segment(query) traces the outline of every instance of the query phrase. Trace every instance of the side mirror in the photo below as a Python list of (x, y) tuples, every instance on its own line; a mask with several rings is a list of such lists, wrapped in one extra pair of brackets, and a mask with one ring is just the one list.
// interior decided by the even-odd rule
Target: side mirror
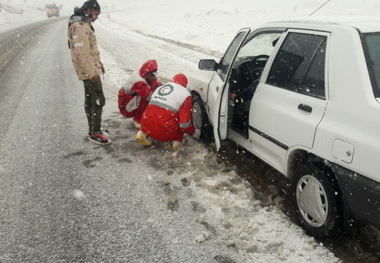
[(218, 64), (215, 60), (211, 59), (203, 59), (199, 61), (198, 68), (201, 70), (213, 71), (216, 70)]

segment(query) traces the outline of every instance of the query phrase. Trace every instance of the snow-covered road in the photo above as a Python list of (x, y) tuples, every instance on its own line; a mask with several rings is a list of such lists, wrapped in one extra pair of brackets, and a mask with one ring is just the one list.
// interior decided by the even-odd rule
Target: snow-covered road
[[(136, 131), (130, 121), (120, 116), (117, 106), (117, 91), (132, 71), (140, 67), (144, 61), (154, 58), (159, 62), (159, 77), (163, 82), (179, 72), (189, 74), (197, 65), (199, 59), (220, 55), (240, 26), (255, 25), (281, 16), (309, 13), (321, 4), (317, 1), (301, 1), (292, 6), (287, 2), (274, 8), (273, 2), (255, 2), (255, 8), (246, 8), (253, 0), (229, 1), (174, 1), (148, 0), (144, 2), (99, 0), (105, 7), (100, 19), (94, 25), (106, 70), (104, 85), (107, 102), (104, 112), (104, 125), (109, 131), (113, 144), (107, 147), (93, 146), (86, 138), (86, 122), (83, 107), (83, 85), (76, 78), (71, 62), (66, 37), (67, 21), (58, 19), (46, 20), (46, 29), (27, 40), (32, 48), (20, 46), (23, 51), (13, 55), (5, 70), (0, 69), (0, 132), (0, 186), (0, 262), (195, 262), (226, 263), (277, 262), (376, 262), (375, 257), (363, 250), (359, 241), (345, 240), (350, 245), (343, 246), (338, 258), (321, 243), (306, 235), (276, 206), (271, 198), (267, 200), (239, 175), (235, 166), (220, 160), (212, 149), (190, 139), (186, 147), (177, 153), (166, 150), (159, 145), (148, 149), (140, 147), (134, 139)], [(42, 20), (36, 10), (19, 18), (4, 11), (0, 14), (0, 33), (30, 21)], [(170, 20), (161, 19), (169, 7), (172, 12)], [(118, 10), (107, 17), (107, 9)], [(374, 13), (376, 9), (370, 6), (362, 5)]]
[[(105, 126), (109, 129), (113, 144), (107, 147), (94, 146), (86, 140), (86, 123), (82, 105), (83, 93), (82, 83), (77, 80), (70, 61), (65, 34), (66, 22), (57, 20), (31, 40), (30, 49), (19, 59), (12, 62), (1, 76), (2, 86), (13, 86), (22, 87), (11, 120), (0, 141), (0, 183), (3, 188), (0, 197), (1, 222), (0, 255), (3, 262), (169, 262), (339, 262), (335, 256), (295, 225), (275, 206), (262, 207), (248, 183), (241, 179), (230, 166), (219, 162), (214, 153), (190, 138), (187, 147), (178, 152), (171, 152), (159, 146), (146, 149), (137, 144), (134, 139), (136, 131), (129, 120), (120, 117), (115, 100), (117, 85), (145, 56), (154, 57), (162, 61), (162, 75), (168, 77), (179, 70), (188, 70), (187, 65), (194, 64), (195, 57), (184, 55), (190, 51), (172, 52), (169, 64), (165, 64), (171, 49), (159, 41), (152, 41), (145, 46), (141, 36), (114, 33), (114, 42), (102, 45), (104, 63), (110, 72), (120, 68), (124, 73), (115, 79), (109, 72), (104, 83), (107, 99), (104, 115)], [(104, 39), (100, 35), (108, 28), (98, 24), (99, 43)], [(130, 49), (114, 50), (116, 44), (122, 45), (127, 43)], [(5, 95), (2, 100), (10, 99)]]
[[(0, 183), (2, 187), (0, 194), (1, 227), (0, 250), (0, 262), (213, 262), (213, 256), (226, 254), (216, 241), (200, 247), (194, 238), (205, 229), (203, 225), (194, 223), (194, 213), (192, 209), (185, 209), (181, 213), (173, 212), (173, 207), (168, 207), (170, 186), (165, 179), (168, 173), (168, 169), (158, 169), (147, 165), (146, 151), (136, 144), (127, 132), (128, 127), (115, 116), (105, 121), (109, 126), (115, 143), (108, 147), (93, 146), (86, 138), (86, 127), (83, 109), (83, 84), (77, 80), (70, 61), (65, 34), (66, 22), (58, 21), (30, 40), (30, 49), (18, 59), (11, 62), (1, 76), (2, 86), (19, 87), (18, 100), (13, 100), (15, 108), (0, 141)], [(106, 111), (112, 114), (115, 105), (110, 101)], [(2, 102), (11, 99), (13, 93), (2, 95)]]

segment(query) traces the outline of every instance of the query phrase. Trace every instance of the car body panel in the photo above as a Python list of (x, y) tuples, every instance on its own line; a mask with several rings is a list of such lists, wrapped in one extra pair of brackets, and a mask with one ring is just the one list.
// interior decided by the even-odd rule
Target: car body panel
[[(369, 72), (368, 55), (366, 59), (362, 33), (380, 32), (380, 18), (356, 18), (352, 17), (312, 18), (308, 17), (269, 23), (260, 26), (247, 35), (244, 45), (252, 38), (264, 32), (284, 32), (277, 40), (259, 78), (249, 105), (248, 129), (247, 133), (236, 130), (231, 117), (231, 109), (236, 106), (229, 98), (233, 70), (229, 69), (227, 75), (222, 79), (216, 70), (211, 78), (203, 84), (208, 87), (207, 99), (202, 95), (202, 101), (206, 104), (210, 120), (214, 127), (214, 135), (218, 146), (220, 140), (229, 139), (237, 143), (259, 157), (286, 176), (291, 178), (294, 167), (293, 152), (303, 152), (314, 159), (322, 160), (324, 164), (334, 170), (341, 185), (346, 207), (352, 211), (357, 217), (371, 222), (379, 223), (380, 198), (375, 189), (380, 189), (380, 163), (378, 159), (380, 152), (380, 99), (375, 96)], [(324, 95), (314, 96), (297, 91), (292, 91), (280, 87), (277, 82), (273, 82), (274, 68), (278, 62), (277, 58), (284, 49), (287, 39), (292, 34), (301, 34), (323, 38), (327, 45), (320, 48), (325, 54), (324, 83)], [(361, 197), (354, 199), (347, 195), (357, 195), (359, 192)], [(189, 89), (198, 92), (196, 87), (190, 85)], [(361, 204), (367, 200), (372, 204)], [(239, 57), (238, 46), (235, 56)], [(377, 212), (366, 211), (363, 207)]]
[(220, 62), (221, 66), (214, 75), (209, 85), (208, 102), (208, 106), (210, 114), (214, 128), (214, 138), (218, 149), (220, 146), (220, 140), (223, 140), (227, 138), (227, 127), (228, 121), (227, 117), (228, 99), (228, 92), (226, 92), (226, 82), (231, 66), (231, 61), (233, 61), (235, 57), (237, 52), (249, 33), (251, 29), (245, 28), (240, 30), (228, 48), (224, 56)]

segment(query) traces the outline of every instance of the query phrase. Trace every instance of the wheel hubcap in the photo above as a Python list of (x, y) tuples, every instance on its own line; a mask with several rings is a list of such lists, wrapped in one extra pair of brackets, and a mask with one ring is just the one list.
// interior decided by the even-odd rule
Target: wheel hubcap
[(193, 124), (195, 127), (195, 128), (200, 130), (202, 127), (202, 111), (201, 107), (198, 102), (194, 102), (192, 112), (192, 118)]
[(328, 214), (328, 202), (327, 195), (324, 188), (318, 179), (314, 177), (309, 175), (305, 175), (299, 180), (297, 185), (296, 192), (297, 204), (300, 212), (305, 221), (310, 225), (314, 227), (319, 227), (323, 225), (326, 221)]

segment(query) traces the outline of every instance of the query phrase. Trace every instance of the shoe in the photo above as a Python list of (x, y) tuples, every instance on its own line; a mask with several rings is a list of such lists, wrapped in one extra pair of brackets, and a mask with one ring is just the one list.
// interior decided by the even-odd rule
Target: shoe
[(178, 141), (172, 141), (172, 145), (171, 148), (175, 150), (177, 150), (181, 148), (182, 146), (182, 142)]
[(136, 139), (141, 145), (146, 146), (151, 146), (153, 144), (152, 139), (147, 136), (143, 131), (139, 131), (136, 136)]
[[(108, 137), (109, 133), (109, 130), (101, 128), (101, 132), (103, 135), (107, 135)], [(88, 136), (92, 135), (91, 134), (91, 132), (88, 132)]]
[(94, 133), (88, 137), (90, 141), (101, 145), (108, 145), (112, 142), (106, 138), (102, 133)]
[(138, 121), (133, 121), (133, 123), (135, 127), (135, 128), (140, 129), (141, 127), (140, 123), (136, 122)]
[(101, 128), (101, 130), (102, 134), (109, 135), (109, 130)]

